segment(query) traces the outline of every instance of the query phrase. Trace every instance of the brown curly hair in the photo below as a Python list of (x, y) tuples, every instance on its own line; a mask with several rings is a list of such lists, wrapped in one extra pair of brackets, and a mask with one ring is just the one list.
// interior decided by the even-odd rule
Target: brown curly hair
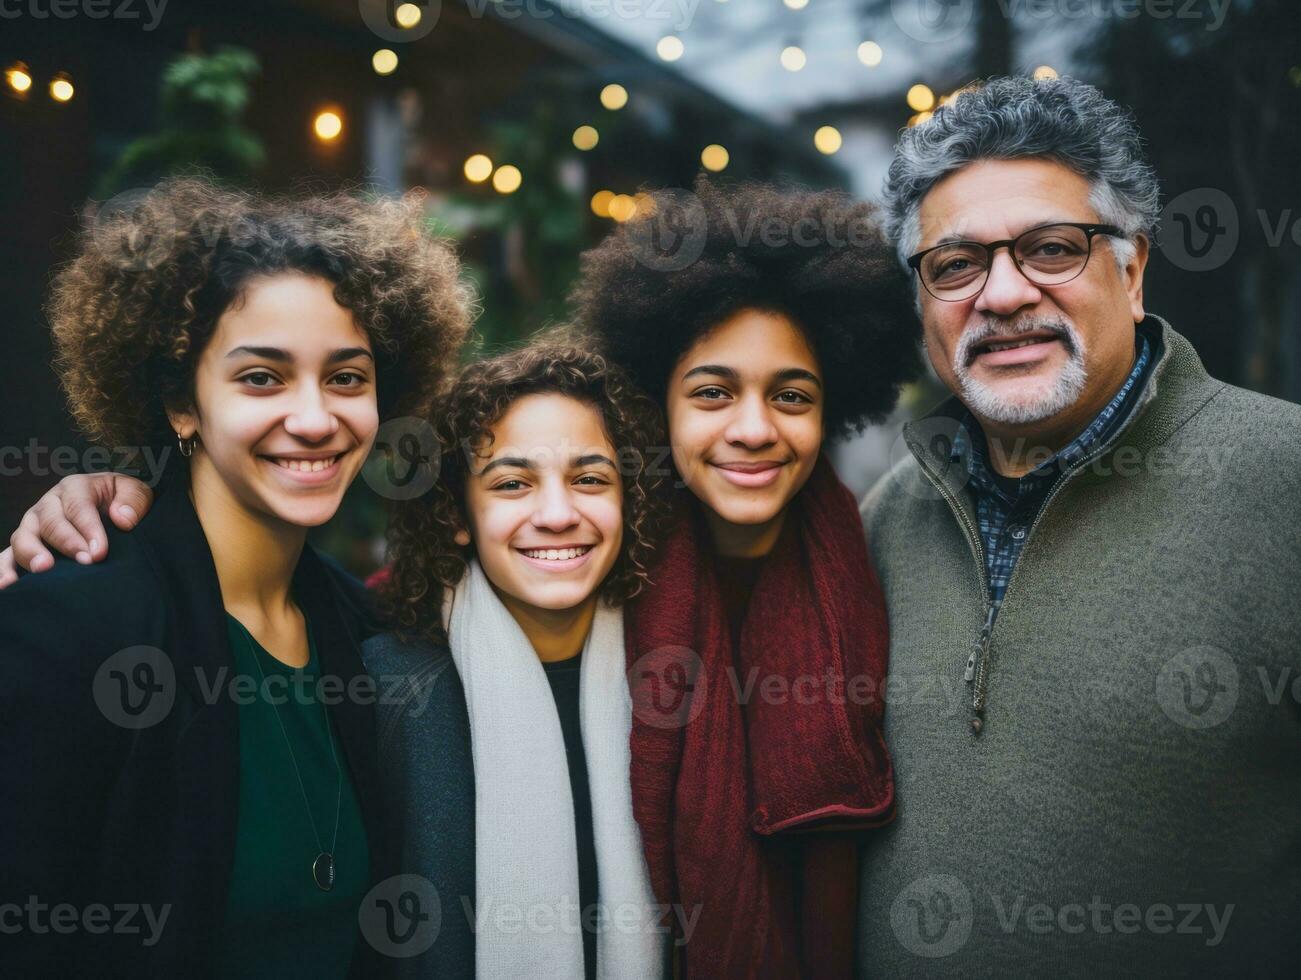
[(456, 545), (453, 535), (464, 526), (466, 481), (469, 474), (468, 451), (481, 452), (493, 442), (492, 428), (518, 399), (531, 394), (561, 393), (590, 405), (598, 411), (615, 452), (623, 491), (623, 537), (620, 553), (600, 589), (601, 598), (615, 605), (637, 594), (646, 585), (650, 558), (668, 515), (664, 485), (668, 467), (661, 472), (651, 450), (666, 446), (660, 414), (653, 403), (633, 387), (623, 372), (593, 351), (594, 344), (569, 331), (552, 331), (520, 348), (466, 365), (432, 420), (440, 448), (438, 477), (428, 496), (394, 503), (388, 530), (388, 570), (377, 581), (380, 609), (400, 636), (442, 643), (445, 639), (441, 621), (442, 590), (453, 588), (465, 572), (474, 547)]
[[(598, 246), (584, 253), (571, 299), (577, 324), (598, 337), (612, 360), (629, 372), (638, 386), (662, 402), (673, 367), (698, 339), (739, 310), (751, 308), (785, 314), (804, 332), (818, 359), (826, 387), (825, 423), (828, 439), (846, 436), (890, 414), (903, 383), (919, 375), (921, 333), (911, 280), (881, 232), (879, 210), (838, 190), (812, 191), (755, 183), (730, 184), (701, 176), (692, 192), (672, 191), (654, 194), (652, 207), (610, 233)], [(666, 255), (657, 244), (656, 228), (686, 232), (670, 238), (684, 249), (693, 242), (700, 250)]]
[(57, 351), (57, 365), (73, 416), (91, 438), (112, 446), (160, 448), (175, 444), (165, 409), (191, 407), (196, 363), (223, 312), (239, 300), (251, 279), (286, 271), (320, 276), (333, 285), (334, 300), (352, 313), (374, 348), (380, 416), (427, 415), (437, 387), (444, 382), (468, 330), (473, 299), (453, 250), (424, 233), (415, 200), (363, 200), (344, 194), (273, 197), (222, 187), (200, 176), (166, 180), (147, 192), (122, 196), (99, 209), (80, 234), (76, 257), (56, 275), (47, 311)]

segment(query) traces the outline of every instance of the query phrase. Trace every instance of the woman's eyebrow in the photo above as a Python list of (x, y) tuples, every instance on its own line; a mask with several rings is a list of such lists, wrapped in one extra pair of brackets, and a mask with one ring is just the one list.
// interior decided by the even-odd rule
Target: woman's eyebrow
[(821, 389), (823, 386), (821, 380), (813, 373), (801, 368), (787, 368), (776, 373), (773, 380), (780, 382), (795, 380), (805, 380), (817, 385)]
[[(260, 346), (241, 345), (231, 350), (225, 357), (251, 356), (284, 363), (292, 362), (293, 358), (289, 352), (281, 348)], [(326, 359), (326, 364), (332, 364), (360, 357), (364, 357), (373, 361), (373, 357), (369, 351), (360, 347), (350, 347), (334, 350)]]
[(487, 464), (479, 471), (478, 476), (483, 476), (491, 470), (500, 467), (514, 467), (531, 471), (532, 467), (528, 460), (522, 457), (507, 456), (495, 459)]
[(739, 378), (738, 372), (731, 368), (721, 365), (702, 365), (691, 369), (683, 375), (683, 381), (695, 375), (706, 374), (713, 375), (727, 378), (731, 380), (735, 380)]

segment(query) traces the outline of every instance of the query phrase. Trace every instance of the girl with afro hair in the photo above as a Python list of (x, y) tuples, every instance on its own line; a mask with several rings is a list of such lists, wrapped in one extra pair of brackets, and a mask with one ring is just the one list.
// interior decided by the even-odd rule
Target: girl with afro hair
[(879, 229), (876, 210), (839, 192), (786, 191), (758, 184), (727, 189), (701, 178), (692, 193), (673, 191), (651, 195), (636, 215), (585, 256), (573, 297), (578, 325), (601, 339), (606, 352), (665, 409), (670, 440), (659, 458), (675, 479), (675, 522), (649, 573), (651, 586), (627, 606), (626, 627), (634, 712), (631, 774), (634, 806), (657, 898), (700, 912), (692, 933), (677, 936), (686, 975), (720, 979), (850, 977), (857, 889), (856, 833), (893, 817), (893, 773), (881, 729), (888, 640), (883, 595), (869, 560), (855, 501), (822, 453), (826, 442), (884, 417), (918, 366), (919, 329), (910, 285)]

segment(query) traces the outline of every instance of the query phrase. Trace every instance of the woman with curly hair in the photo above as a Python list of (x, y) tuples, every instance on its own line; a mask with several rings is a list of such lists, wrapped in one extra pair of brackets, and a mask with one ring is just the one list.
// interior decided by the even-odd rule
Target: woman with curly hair
[(917, 368), (918, 325), (909, 286), (879, 230), (875, 210), (838, 192), (802, 193), (756, 185), (727, 189), (701, 179), (693, 194), (659, 194), (643, 216), (622, 226), (585, 257), (574, 297), (578, 323), (601, 338), (608, 355), (664, 406), (677, 481), (676, 524), (650, 573), (651, 587), (628, 607), (627, 636), (635, 710), (632, 743), (633, 801), (657, 898), (701, 911), (694, 935), (683, 951), (686, 975), (725, 980), (761, 977), (841, 978), (851, 976), (858, 869), (854, 831), (884, 823), (893, 816), (893, 776), (882, 732), (882, 691), (888, 647), (883, 595), (869, 561), (855, 502), (821, 452), (825, 442), (888, 414), (902, 384)]
[[(74, 415), (93, 438), (168, 459), (158, 500), (133, 534), (116, 534), (102, 564), (57, 563), (47, 574), (23, 578), (0, 595), (0, 721), (8, 748), (0, 767), (0, 880), (4, 895), (86, 914), (85, 929), (33, 928), (7, 940), (6, 957), (22, 975), (249, 976), (342, 976), (365, 960), (357, 919), (362, 897), (385, 868), (373, 710), (361, 700), (329, 695), (365, 678), (358, 645), (367, 625), (360, 587), (306, 544), (307, 531), (331, 519), (387, 416), (424, 415), (467, 329), (467, 301), (452, 252), (421, 234), (416, 213), (400, 202), (364, 203), (345, 196), (274, 199), (229, 191), (197, 178), (165, 182), (147, 195), (133, 214), (102, 219), (82, 236), (76, 258), (56, 276), (49, 312), (62, 380)], [(91, 928), (91, 909), (143, 909), (133, 929)]]
[[(366, 641), (365, 661), (373, 676), (401, 680), (402, 697), (380, 707), (381, 751), (402, 868), (430, 879), (441, 898), (443, 919), (437, 942), (425, 954), (400, 964), (404, 975), (419, 977), (656, 979), (662, 975), (665, 944), (633, 817), (629, 778), (630, 702), (626, 680), (621, 604), (643, 587), (661, 497), (643, 450), (662, 441), (656, 408), (601, 357), (553, 336), (467, 366), (455, 382), (435, 423), (442, 447), (440, 471), (432, 495), (398, 504), (389, 527), (390, 565), (375, 578), (394, 632)], [(520, 917), (550, 926), (520, 930)]]

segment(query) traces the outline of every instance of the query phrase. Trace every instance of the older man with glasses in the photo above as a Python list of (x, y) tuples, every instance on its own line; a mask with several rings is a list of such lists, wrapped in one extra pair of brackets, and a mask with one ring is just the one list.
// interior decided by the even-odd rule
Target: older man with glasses
[(887, 204), (900, 259), (914, 272), (930, 363), (954, 397), (904, 430), (907, 453), (864, 502), (864, 524), (887, 592), (892, 638), (886, 726), (895, 760), (899, 819), (870, 840), (863, 859), (859, 976), (1277, 975), (1297, 969), (1301, 929), (1301, 408), (1212, 380), (1187, 340), (1144, 307), (1143, 276), (1159, 212), (1157, 183), (1129, 114), (1080, 81), (1004, 78), (968, 91), (901, 136), (887, 184)]

